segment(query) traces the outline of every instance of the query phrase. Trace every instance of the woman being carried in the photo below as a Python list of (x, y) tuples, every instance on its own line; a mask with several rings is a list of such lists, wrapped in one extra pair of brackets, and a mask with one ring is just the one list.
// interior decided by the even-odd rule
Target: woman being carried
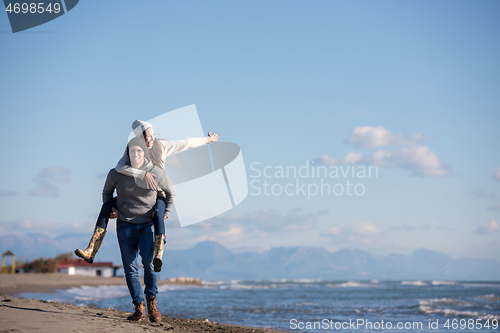
[[(187, 138), (182, 140), (170, 141), (162, 139), (155, 139), (154, 130), (151, 124), (144, 121), (137, 120), (132, 124), (132, 128), (136, 137), (142, 135), (145, 141), (151, 161), (156, 166), (163, 170), (165, 169), (165, 160), (167, 156), (179, 153), (187, 149), (192, 149), (218, 140), (218, 134), (209, 132), (207, 137), (195, 138)], [(166, 175), (167, 183), (167, 187), (165, 191), (159, 190), (157, 193), (157, 199), (153, 211), (153, 221), (155, 232), (155, 253), (153, 262), (155, 272), (161, 271), (163, 253), (165, 241), (165, 232), (164, 219), (168, 218), (174, 203), (176, 192), (174, 185)], [(75, 250), (75, 254), (83, 259), (87, 262), (92, 263), (105, 235), (109, 218), (115, 218), (119, 217), (116, 209), (116, 198), (113, 198), (103, 204), (96, 225), (93, 236), (90, 241), (88, 247), (84, 250), (79, 249)], [(132, 167), (126, 152), (120, 160), (115, 168), (117, 172), (127, 176), (142, 180), (147, 184), (147, 188), (153, 190), (157, 190), (156, 180), (157, 176), (144, 170), (139, 170)]]

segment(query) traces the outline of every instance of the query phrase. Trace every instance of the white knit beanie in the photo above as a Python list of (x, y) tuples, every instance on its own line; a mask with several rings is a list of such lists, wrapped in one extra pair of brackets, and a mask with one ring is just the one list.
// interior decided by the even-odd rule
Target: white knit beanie
[(134, 131), (135, 136), (139, 136), (140, 135), (146, 130), (153, 126), (149, 123), (144, 121), (139, 120), (135, 120), (132, 125), (133, 133)]

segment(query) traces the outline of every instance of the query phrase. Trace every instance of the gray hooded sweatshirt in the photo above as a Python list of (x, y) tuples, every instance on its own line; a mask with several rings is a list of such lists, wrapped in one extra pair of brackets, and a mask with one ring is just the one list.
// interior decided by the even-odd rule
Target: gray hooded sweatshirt
[[(152, 221), (153, 208), (156, 202), (157, 196), (157, 191), (153, 191), (147, 188), (145, 181), (139, 178), (130, 177), (117, 172), (116, 169), (111, 169), (108, 174), (103, 190), (103, 203), (113, 198), (113, 193), (116, 189), (117, 197), (116, 201), (119, 219), (131, 223), (140, 224)], [(139, 170), (152, 173), (157, 176), (156, 180), (158, 188), (164, 190), (167, 195), (167, 200), (165, 216), (169, 215), (173, 206), (176, 193), (175, 187), (172, 182), (163, 170), (153, 165), (150, 161), (146, 160), (144, 164)]]

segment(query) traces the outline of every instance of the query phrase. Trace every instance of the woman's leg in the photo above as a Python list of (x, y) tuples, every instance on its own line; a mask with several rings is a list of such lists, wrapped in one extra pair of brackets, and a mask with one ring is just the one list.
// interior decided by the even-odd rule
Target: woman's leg
[(113, 197), (115, 198), (109, 200), (102, 205), (100, 213), (97, 219), (96, 226), (102, 228), (106, 230), (107, 228), (108, 223), (110, 215), (112, 212), (112, 208), (116, 208), (116, 197)]
[(114, 206), (116, 209), (116, 197), (104, 203), (101, 207), (101, 210), (97, 220), (93, 235), (89, 243), (88, 247), (84, 250), (76, 249), (74, 253), (79, 257), (83, 258), (87, 263), (93, 263), (94, 258), (96, 254), (99, 249), (105, 235), (110, 215)]
[(153, 218), (154, 230), (154, 236), (161, 235), (165, 236), (165, 230), (164, 217), (166, 204), (165, 197), (158, 196), (154, 207), (154, 211), (155, 213)]
[(153, 219), (154, 229), (154, 256), (153, 263), (155, 272), (160, 272), (162, 264), (162, 258), (164, 250), (164, 245), (166, 241), (165, 232), (164, 216), (165, 212), (166, 203), (166, 199), (162, 196), (158, 196), (156, 203), (154, 207), (154, 215)]

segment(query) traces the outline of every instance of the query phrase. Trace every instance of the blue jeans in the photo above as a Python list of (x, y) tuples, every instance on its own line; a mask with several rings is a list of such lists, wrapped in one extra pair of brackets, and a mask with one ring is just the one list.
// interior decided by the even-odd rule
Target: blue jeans
[[(157, 283), (158, 279), (158, 275), (154, 272), (154, 268), (152, 263), (154, 255), (154, 241), (153, 222), (141, 224), (133, 224), (118, 219), (116, 223), (117, 229), (117, 234), (127, 285), (134, 304), (146, 301), (145, 296), (149, 297), (156, 296), (158, 291)], [(144, 269), (144, 278), (145, 288), (143, 293), (139, 276), (137, 258), (137, 254), (141, 254), (142, 262)]]
[[(165, 198), (159, 197), (156, 201), (154, 208), (155, 216), (154, 214), (153, 221), (154, 225), (155, 235), (165, 235), (165, 231), (164, 216), (166, 205)], [(113, 207), (117, 209), (116, 202), (116, 197), (109, 200), (101, 206), (101, 210), (96, 223), (96, 227), (100, 227), (104, 229), (107, 229), (109, 218)]]
[(104, 229), (107, 229), (107, 227), (110, 215), (113, 207), (116, 208), (116, 197), (113, 197), (115, 198), (109, 200), (101, 206), (101, 210), (96, 223), (96, 227), (100, 227)]
[(165, 237), (165, 230), (164, 217), (166, 206), (165, 198), (161, 197), (158, 197), (155, 204), (154, 208), (154, 214), (153, 221), (154, 225), (155, 235), (164, 235)]

